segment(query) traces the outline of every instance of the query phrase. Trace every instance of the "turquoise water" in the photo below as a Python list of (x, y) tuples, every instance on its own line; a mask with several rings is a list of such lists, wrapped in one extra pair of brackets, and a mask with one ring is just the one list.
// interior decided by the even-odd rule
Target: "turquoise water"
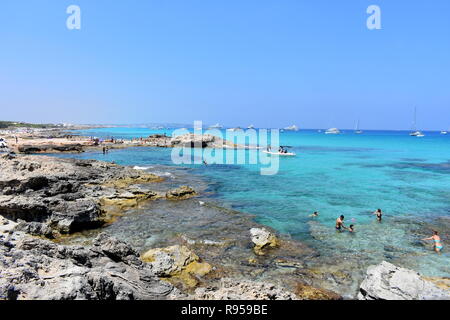
[[(436, 132), (427, 132), (424, 138), (410, 137), (407, 132), (395, 131), (368, 131), (358, 136), (349, 130), (340, 135), (326, 135), (315, 130), (280, 133), (280, 144), (291, 146), (296, 158), (281, 158), (279, 174), (272, 176), (261, 176), (258, 165), (188, 165), (190, 173), (206, 179), (211, 197), (230, 208), (255, 215), (257, 222), (270, 226), (285, 236), (304, 242), (317, 250), (323, 258), (322, 262), (341, 263), (347, 268), (350, 260), (361, 273), (367, 265), (387, 260), (432, 276), (450, 276), (449, 260), (450, 192), (450, 135), (441, 135)], [(171, 165), (170, 149), (146, 148), (132, 148), (112, 151), (107, 155), (96, 153), (81, 154), (77, 157), (114, 161), (120, 164), (137, 166)], [(102, 137), (128, 138), (146, 136), (155, 133), (171, 134), (171, 130), (151, 130), (144, 128), (105, 128), (80, 131), (81, 134)], [(439, 256), (431, 252), (431, 246), (420, 241), (424, 236), (430, 236), (433, 227), (440, 231), (444, 244), (444, 253)], [(337, 234), (334, 229), (335, 218), (344, 213), (347, 224), (355, 224), (357, 233), (353, 235), (347, 233)], [(377, 223), (371, 213), (380, 207), (385, 213), (383, 223)], [(320, 217), (312, 219), (308, 216), (314, 211), (320, 211)]]

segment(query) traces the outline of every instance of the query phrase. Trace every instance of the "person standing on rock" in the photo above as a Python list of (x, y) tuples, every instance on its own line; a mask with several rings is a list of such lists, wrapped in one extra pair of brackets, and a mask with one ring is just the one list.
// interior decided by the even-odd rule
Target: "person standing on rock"
[(443, 247), (440, 236), (438, 235), (438, 231), (433, 231), (433, 236), (430, 236), (432, 237), (422, 239), (423, 241), (432, 240), (434, 241), (434, 251), (439, 254), (443, 248)]

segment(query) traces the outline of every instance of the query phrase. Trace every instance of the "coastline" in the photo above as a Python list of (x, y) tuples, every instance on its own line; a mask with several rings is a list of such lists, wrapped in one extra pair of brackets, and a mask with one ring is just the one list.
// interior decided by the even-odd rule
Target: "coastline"
[[(95, 230), (107, 224), (114, 224), (116, 215), (126, 215), (127, 210), (135, 208), (146, 202), (153, 202), (157, 201), (177, 203), (184, 201), (196, 195), (192, 188), (182, 187), (162, 193), (142, 188), (162, 180), (158, 177), (128, 168), (92, 160), (88, 161), (56, 158), (43, 156), (6, 156), (1, 159), (2, 170), (1, 183), (3, 196), (0, 200), (3, 226), (2, 243), (11, 250), (33, 250), (42, 255), (41, 248), (49, 246), (56, 252), (78, 250), (85, 247), (69, 246), (57, 243), (63, 238), (75, 233), (88, 230)], [(195, 288), (202, 282), (211, 285), (233, 273), (218, 265), (205, 273), (202, 259), (186, 247), (195, 247), (196, 243), (182, 238), (184, 244), (175, 246), (173, 255), (187, 254), (193, 260), (186, 265), (176, 266), (174, 271), (166, 271), (167, 257), (163, 257), (156, 265), (152, 264), (153, 275), (158, 275), (185, 290), (185, 294), (195, 294), (191, 289)], [(47, 298), (45, 290), (38, 293), (35, 288), (29, 289), (37, 280), (28, 281), (17, 274), (23, 265), (18, 266), (5, 264), (2, 269), (3, 277), (13, 283), (19, 281), (15, 286), (16, 297), (29, 298)], [(205, 241), (201, 245), (225, 248), (235, 246), (238, 241), (246, 242), (238, 244), (246, 250), (249, 257), (255, 255), (252, 250), (250, 233), (243, 235), (245, 240), (234, 239), (229, 243), (216, 243)], [(105, 243), (119, 241), (101, 234), (93, 238), (93, 246), (102, 247)], [(243, 229), (249, 232), (250, 228), (258, 226), (240, 217)], [(26, 245), (24, 249), (23, 242), (32, 242), (34, 245)], [(229, 280), (236, 286), (241, 285), (235, 280)], [(293, 293), (283, 297), (296, 297)], [(279, 248), (289, 248), (284, 243)], [(161, 247), (158, 254), (167, 249)], [(3, 287), (4, 291), (10, 291), (9, 287)], [(278, 289), (281, 296), (285, 290)], [(63, 261), (71, 259), (64, 256)], [(35, 295), (30, 297), (30, 290)], [(48, 256), (55, 259), (59, 256)], [(43, 179), (45, 173), (48, 179)], [(77, 186), (77, 181), (83, 182)]]
[[(71, 234), (88, 229), (98, 230), (101, 225), (115, 225), (116, 218), (140, 214), (147, 205), (161, 206), (165, 210), (168, 204), (176, 204), (184, 210), (212, 206), (211, 218), (203, 223), (218, 221), (220, 216), (223, 220), (221, 225), (223, 229), (217, 228), (211, 230), (212, 234), (222, 233), (226, 230), (225, 226), (236, 226), (230, 233), (229, 237), (238, 237), (224, 244), (207, 238), (208, 243), (201, 243), (182, 235), (176, 235), (173, 239), (173, 243), (168, 243), (168, 247), (178, 245), (176, 252), (183, 251), (182, 247), (190, 247), (188, 255), (192, 261), (187, 265), (176, 268), (175, 277), (163, 272), (164, 278), (170, 278), (183, 294), (176, 297), (178, 299), (194, 294), (193, 289), (185, 286), (184, 282), (195, 283), (194, 288), (201, 289), (198, 298), (218, 297), (214, 294), (205, 292), (207, 286), (215, 286), (220, 290), (218, 283), (224, 278), (231, 278), (227, 285), (235, 295), (242, 281), (250, 281), (249, 285), (259, 287), (254, 282), (271, 280), (276, 282), (275, 289), (280, 298), (337, 299), (342, 298), (326, 288), (314, 287), (318, 283), (328, 283), (330, 278), (339, 279), (338, 272), (323, 270), (308, 270), (304, 262), (318, 254), (300, 242), (281, 238), (278, 246), (273, 249), (269, 248), (264, 255), (255, 254), (249, 229), (263, 227), (253, 221), (251, 216), (209, 204), (201, 205), (197, 197), (173, 202), (166, 200), (168, 190), (152, 191), (151, 185), (163, 182), (161, 178), (128, 168), (93, 160), (86, 161), (52, 158), (40, 156), (30, 156), (31, 162), (55, 163), (58, 167), (62, 162), (70, 165), (77, 164), (81, 168), (89, 165), (109, 171), (106, 177), (100, 177), (97, 171), (95, 178), (87, 176), (83, 178), (84, 183), (89, 184), (96, 183), (96, 188), (103, 183), (108, 190), (95, 190), (94, 198), (106, 198), (96, 214), (87, 214), (93, 224), (89, 227), (77, 226), (71, 230), (71, 223), (67, 224), (67, 217), (51, 219), (48, 226), (51, 230), (42, 225), (41, 219), (29, 219), (31, 224), (21, 224), (18, 231), (13, 231), (13, 236), (23, 239), (23, 232), (40, 236), (52, 234), (53, 238), (61, 239), (60, 234)], [(213, 271), (203, 274), (205, 270), (200, 270), (202, 275), (183, 274), (186, 268), (197, 270), (192, 266), (188, 267), (192, 262), (196, 267), (204, 262), (211, 263)], [(5, 224), (16, 227), (17, 216), (10, 216), (11, 220)], [(56, 197), (78, 192), (67, 192), (67, 188), (62, 192), (54, 192)], [(19, 193), (28, 191), (30, 180), (27, 175), (25, 186)], [(341, 282), (352, 281), (347, 275), (342, 275)], [(67, 250), (70, 246), (59, 244), (58, 250)], [(24, 166), (25, 172), (37, 172), (29, 166)], [(119, 175), (124, 181), (118, 185), (114, 182)], [(90, 239), (95, 243), (103, 242), (101, 234), (95, 236), (100, 236), (100, 240)], [(31, 185), (40, 190), (34, 178)], [(12, 158), (7, 161), (16, 161), (26, 156), (20, 155), (16, 160)], [(16, 180), (13, 173), (7, 180), (11, 181)], [(230, 224), (229, 217), (233, 217), (236, 223)], [(212, 257), (208, 260), (202, 257), (208, 257), (207, 252)], [(285, 296), (280, 292), (292, 292)], [(202, 218), (194, 215), (191, 219)], [(346, 298), (356, 298), (356, 293), (352, 296)], [(133, 181), (126, 181), (131, 176)], [(62, 182), (57, 178), (56, 184)], [(213, 256), (219, 257), (215, 262)], [(240, 262), (233, 265), (236, 259)], [(17, 202), (17, 196), (12, 203)], [(68, 181), (66, 177), (61, 180)], [(264, 227), (273, 233), (271, 229)], [(293, 294), (297, 289), (297, 295)], [(153, 298), (149, 294), (147, 298)], [(174, 194), (184, 194), (179, 192)], [(85, 220), (86, 215), (82, 215)]]

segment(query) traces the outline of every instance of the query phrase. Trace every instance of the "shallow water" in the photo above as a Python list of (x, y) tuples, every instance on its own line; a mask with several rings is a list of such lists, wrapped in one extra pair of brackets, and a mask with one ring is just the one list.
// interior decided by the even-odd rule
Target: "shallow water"
[[(281, 133), (281, 144), (292, 146), (298, 157), (281, 159), (280, 172), (274, 176), (261, 176), (257, 165), (243, 165), (173, 166), (170, 160), (170, 149), (136, 148), (112, 151), (108, 154), (92, 153), (71, 156), (111, 161), (125, 165), (148, 167), (148, 171), (163, 175), (168, 178), (162, 188), (184, 184), (188, 184), (201, 189), (203, 197), (224, 207), (254, 215), (256, 222), (272, 227), (286, 237), (301, 241), (317, 252), (319, 255), (304, 262), (311, 268), (323, 268), (346, 273), (351, 280), (346, 290), (353, 291), (368, 265), (386, 260), (415, 270), (430, 276), (450, 276), (448, 248), (450, 205), (450, 137), (430, 132), (423, 138), (410, 137), (406, 132), (386, 131), (373, 131), (358, 135), (348, 132), (339, 136), (321, 134), (316, 131), (301, 131)], [(151, 206), (143, 209), (144, 214), (128, 215), (109, 228), (141, 248), (172, 241), (175, 233), (207, 238), (207, 234), (198, 233), (202, 228), (191, 221), (184, 219), (149, 219), (148, 234), (139, 234), (132, 240), (133, 225), (140, 226), (145, 225), (146, 217), (152, 213), (158, 218), (162, 213)], [(164, 131), (142, 129), (114, 128), (110, 129), (96, 129), (82, 134), (107, 137), (112, 135), (117, 138), (139, 137)], [(432, 252), (430, 243), (425, 244), (419, 240), (429, 235), (433, 227), (439, 230), (444, 242), (443, 255), (437, 255)], [(356, 234), (338, 233), (334, 230), (334, 220), (341, 214), (345, 214), (347, 223), (356, 225)], [(209, 213), (208, 219), (211, 229), (226, 230), (226, 221), (218, 219), (220, 214)], [(371, 213), (377, 208), (382, 208), (385, 213), (382, 224), (377, 223)], [(308, 216), (313, 211), (320, 211), (320, 217), (312, 219)], [(179, 209), (166, 207), (174, 218)], [(214, 219), (220, 220), (223, 226), (211, 224)], [(230, 226), (229, 233), (239, 232)], [(190, 208), (192, 212), (198, 213), (196, 208)], [(157, 232), (167, 228), (166, 233)]]

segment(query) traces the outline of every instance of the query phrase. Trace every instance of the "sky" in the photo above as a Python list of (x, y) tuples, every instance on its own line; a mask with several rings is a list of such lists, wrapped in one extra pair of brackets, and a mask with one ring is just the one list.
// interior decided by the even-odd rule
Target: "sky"
[[(99, 124), (190, 123), (198, 119), (207, 124), (221, 123), (227, 126), (283, 127), (294, 124), (302, 128), (353, 128), (358, 118), (362, 129), (410, 129), (416, 106), (418, 127), (423, 130), (450, 129), (450, 1), (446, 0), (133, 0), (2, 0), (0, 6), (0, 120), (24, 121), (37, 123), (58, 122)], [(78, 5), (81, 10), (81, 30), (69, 30), (66, 26), (68, 5)], [(381, 30), (369, 30), (366, 25), (368, 6), (374, 4), (381, 8)]]

